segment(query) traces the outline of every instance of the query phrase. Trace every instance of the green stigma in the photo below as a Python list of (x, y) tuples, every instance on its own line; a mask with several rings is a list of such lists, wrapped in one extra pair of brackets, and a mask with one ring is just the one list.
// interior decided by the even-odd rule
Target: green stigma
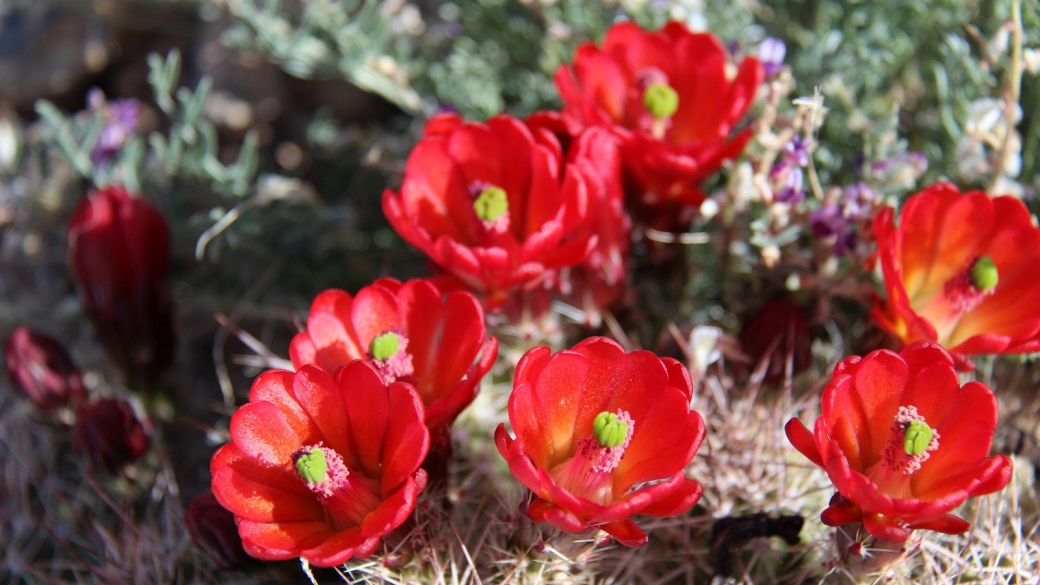
[(999, 279), (998, 271), (992, 259), (988, 256), (982, 256), (975, 261), (970, 270), (970, 276), (972, 285), (978, 290), (982, 292), (987, 292), (993, 289), (997, 286)]
[(628, 424), (618, 419), (617, 415), (605, 411), (598, 414), (593, 421), (593, 435), (596, 440), (601, 446), (609, 448), (617, 447), (623, 444), (628, 434)]
[(648, 86), (644, 92), (643, 101), (645, 107), (655, 119), (659, 120), (668, 118), (674, 115), (678, 108), (679, 102), (679, 97), (677, 93), (673, 88), (666, 84), (660, 83), (655, 83)]
[(296, 462), (296, 467), (299, 474), (307, 483), (319, 483), (325, 479), (327, 472), (327, 464), (324, 452), (319, 448), (314, 448), (310, 452), (299, 457)]
[(392, 332), (386, 332), (374, 338), (370, 345), (370, 353), (375, 360), (384, 361), (390, 358), (398, 352), (400, 345), (400, 341), (398, 335)]
[(473, 204), (473, 207), (478, 217), (484, 221), (494, 222), (504, 214), (508, 212), (509, 206), (507, 195), (502, 188), (494, 186), (489, 186), (480, 192)]
[(923, 421), (915, 420), (910, 422), (906, 430), (904, 440), (904, 449), (907, 455), (918, 456), (924, 453), (931, 442), (933, 437), (933, 430)]

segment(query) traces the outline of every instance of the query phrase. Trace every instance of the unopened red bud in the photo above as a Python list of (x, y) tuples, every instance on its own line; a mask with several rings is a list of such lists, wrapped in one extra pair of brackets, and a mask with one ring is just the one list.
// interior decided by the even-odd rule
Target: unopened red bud
[(128, 387), (140, 391), (152, 390), (172, 361), (175, 341), (172, 322), (172, 303), (167, 286), (169, 231), (162, 214), (140, 197), (133, 197), (121, 186), (92, 190), (74, 210), (69, 227), (69, 263), (86, 315), (93, 323), (100, 339), (110, 357), (124, 373)]
[(74, 447), (81, 454), (89, 458), (94, 469), (116, 473), (126, 465), (136, 460), (149, 448), (150, 440), (145, 426), (137, 417), (133, 408), (127, 401), (120, 399), (104, 399), (80, 409), (77, 414), (77, 421), (74, 433)]
[(792, 375), (796, 375), (808, 368), (811, 362), (812, 333), (809, 318), (805, 311), (787, 297), (781, 297), (769, 301), (755, 314), (745, 321), (739, 336), (744, 351), (751, 359), (751, 368), (757, 368), (762, 360), (769, 359), (763, 383), (768, 386), (776, 386), (785, 378), (789, 354), (791, 358)]
[(70, 402), (77, 403), (85, 399), (86, 395), (80, 373), (74, 364), (65, 348), (55, 339), (47, 335), (32, 331), (24, 326), (19, 326), (4, 343), (4, 357), (9, 376), (15, 389), (24, 395), (38, 407), (45, 410), (50, 410), (64, 406)]
[(245, 552), (235, 521), (234, 514), (224, 508), (212, 493), (204, 493), (193, 498), (185, 512), (185, 523), (195, 545), (212, 560), (217, 567), (224, 570), (243, 569), (255, 565), (256, 561)]

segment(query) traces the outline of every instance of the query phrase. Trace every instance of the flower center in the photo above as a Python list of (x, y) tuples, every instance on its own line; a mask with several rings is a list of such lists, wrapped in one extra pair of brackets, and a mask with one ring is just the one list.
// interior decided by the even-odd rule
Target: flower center
[(407, 351), (408, 341), (407, 336), (396, 330), (388, 330), (373, 338), (369, 348), (369, 355), (384, 381), (388, 385), (394, 382), (411, 376), (414, 372), (412, 357)]
[(893, 422), (889, 439), (881, 454), (881, 460), (867, 471), (867, 476), (879, 487), (879, 491), (894, 497), (912, 497), (909, 482), (910, 478), (920, 469), (922, 464), (930, 458), (930, 454), (939, 448), (939, 433), (930, 427), (914, 406), (900, 406)]
[(672, 87), (665, 83), (652, 83), (644, 89), (643, 99), (643, 103), (648, 112), (657, 120), (667, 119), (671, 117), (676, 113), (679, 103), (679, 98), (678, 94)]
[(904, 452), (910, 456), (920, 456), (926, 453), (934, 436), (933, 430), (922, 420), (911, 420), (908, 424), (904, 436)]
[(388, 331), (374, 338), (370, 345), (370, 352), (374, 360), (384, 361), (397, 354), (400, 349), (400, 345), (399, 336), (392, 331)]
[(982, 256), (975, 261), (970, 269), (971, 286), (984, 293), (994, 290), (999, 281), (999, 275), (996, 266), (990, 257), (986, 256)]
[(882, 452), (883, 464), (894, 473), (901, 473), (908, 477), (914, 474), (930, 456), (930, 452), (938, 449), (939, 433), (930, 428), (914, 406), (901, 406), (895, 416), (889, 441)]
[(600, 504), (606, 504), (613, 500), (613, 472), (620, 462), (631, 440), (634, 429), (634, 423), (631, 417), (626, 411), (619, 410), (615, 413), (601, 412), (593, 420), (593, 436), (579, 439), (575, 455), (570, 459), (555, 466), (550, 473), (558, 485), (572, 494)]
[(473, 208), (477, 216), (488, 231), (499, 233), (503, 233), (509, 228), (509, 205), (507, 193), (500, 187), (480, 182), (476, 182), (470, 189), (471, 193), (476, 193), (473, 204)]
[(974, 260), (968, 269), (956, 275), (946, 282), (944, 286), (944, 294), (952, 309), (960, 314), (966, 313), (972, 310), (986, 297), (994, 293), (999, 280), (999, 275), (996, 267), (991, 258), (987, 256), (983, 256)]
[(338, 530), (360, 526), (367, 515), (378, 507), (380, 502), (379, 491), (379, 482), (358, 473), (352, 473), (338, 453), (331, 449), (318, 445), (306, 446), (291, 455), (299, 476), (309, 490), (317, 496), (324, 509), (327, 521)]
[(322, 482), (327, 477), (327, 461), (323, 451), (319, 448), (314, 448), (309, 452), (301, 454), (296, 460), (296, 465), (299, 475), (303, 478), (305, 482), (316, 484)]
[(593, 435), (600, 446), (608, 448), (614, 448), (624, 443), (628, 436), (628, 426), (626, 422), (618, 418), (618, 415), (604, 411), (599, 414), (594, 420), (593, 425)]
[(641, 124), (649, 127), (650, 134), (657, 140), (663, 140), (671, 123), (671, 119), (678, 109), (679, 101), (678, 93), (667, 83), (667, 78), (662, 73), (646, 75), (645, 88), (643, 92), (643, 105), (650, 115), (651, 120), (645, 120)]

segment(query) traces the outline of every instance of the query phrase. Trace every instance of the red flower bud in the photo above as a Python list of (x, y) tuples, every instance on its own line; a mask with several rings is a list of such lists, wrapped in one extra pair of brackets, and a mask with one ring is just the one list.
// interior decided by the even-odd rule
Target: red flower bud
[(219, 569), (229, 570), (247, 568), (256, 561), (246, 553), (236, 524), (234, 515), (223, 507), (211, 492), (199, 495), (192, 499), (185, 513), (185, 524), (196, 546), (204, 552)]
[(146, 427), (137, 417), (132, 406), (127, 401), (120, 399), (104, 399), (78, 410), (73, 442), (76, 451), (89, 458), (94, 469), (116, 473), (126, 465), (136, 460), (148, 449), (150, 441)]
[(84, 311), (94, 324), (98, 335), (110, 356), (126, 375), (128, 385), (135, 389), (150, 389), (171, 363), (175, 343), (172, 320), (172, 305), (167, 286), (169, 232), (165, 221), (158, 211), (142, 199), (133, 197), (122, 187), (110, 187), (89, 192), (73, 213), (69, 227), (69, 263), (80, 294)]
[(811, 363), (811, 345), (812, 339), (808, 318), (804, 311), (786, 296), (768, 301), (759, 311), (745, 322), (740, 333), (740, 340), (744, 351), (751, 359), (751, 369), (757, 368), (760, 361), (771, 351), (765, 377), (763, 383), (768, 386), (774, 386), (784, 379), (788, 355), (792, 356), (792, 376), (804, 371)]
[(71, 401), (75, 404), (85, 399), (86, 395), (79, 370), (75, 366), (65, 348), (55, 339), (47, 335), (32, 331), (24, 326), (19, 326), (4, 343), (4, 357), (12, 385), (38, 407), (45, 410), (50, 410), (66, 405)]

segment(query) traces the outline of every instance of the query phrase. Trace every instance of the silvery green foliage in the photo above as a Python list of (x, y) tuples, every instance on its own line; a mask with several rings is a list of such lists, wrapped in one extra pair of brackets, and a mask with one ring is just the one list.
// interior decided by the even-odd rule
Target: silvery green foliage
[[(818, 86), (830, 111), (816, 154), (821, 180), (842, 182), (842, 176), (870, 175), (869, 164), (901, 156), (908, 150), (922, 152), (931, 163), (926, 180), (958, 176), (957, 146), (966, 131), (962, 126), (975, 100), (998, 95), (1010, 60), (1006, 47), (983, 46), (1010, 18), (1011, 0), (885, 0), (865, 2), (779, 0), (767, 3), (749, 0), (622, 0), (618, 3), (574, 0), (454, 0), (415, 4), (402, 0), (301, 0), (290, 3), (277, 0), (229, 0), (227, 6), (236, 23), (225, 35), (226, 42), (242, 49), (259, 49), (294, 75), (306, 77), (339, 76), (381, 95), (412, 114), (429, 114), (445, 106), (472, 118), (484, 118), (506, 110), (521, 115), (558, 104), (550, 77), (559, 65), (568, 62), (580, 41), (599, 40), (615, 19), (630, 18), (653, 29), (670, 20), (681, 20), (695, 30), (711, 30), (739, 53), (751, 54), (766, 35), (784, 40), (798, 95), (811, 95)], [(1032, 181), (1039, 133), (1024, 131), (1022, 180)], [(1036, 46), (1036, 5), (1024, 2), (1026, 43)], [(1040, 92), (1023, 91), (1023, 101), (1040, 102)], [(1026, 90), (1036, 87), (1035, 80), (1026, 79)], [(1031, 130), (1037, 122), (1028, 118), (1024, 123)]]
[(510, 2), (502, 0), (458, 0), (426, 4), (423, 12), (414, 4), (398, 0), (381, 1), (373, 0), (303, 0), (299, 2), (229, 0), (227, 7), (235, 23), (224, 35), (225, 42), (240, 49), (259, 49), (293, 75), (307, 77), (340, 76), (366, 90), (377, 93), (408, 112), (429, 114), (440, 108), (452, 108), (470, 117), (485, 118), (507, 109), (521, 114), (556, 104), (551, 75), (559, 65), (569, 60), (578, 41), (600, 37), (620, 11), (616, 5), (578, 0)]
[[(746, 0), (704, 0), (704, 18), (711, 30), (728, 39), (752, 41), (765, 33), (785, 40), (798, 95), (808, 95), (818, 85), (830, 110), (816, 156), (824, 181), (836, 173), (862, 172), (862, 165), (899, 155), (905, 149), (923, 152), (931, 164), (924, 181), (959, 177), (957, 151), (974, 101), (987, 97), (1000, 98), (1010, 61), (1005, 24), (1011, 20), (1012, 0), (886, 0), (859, 2), (779, 0), (765, 4)], [(1022, 2), (1026, 46), (1037, 46), (1037, 3)], [(1040, 106), (1035, 78), (1025, 80), (1022, 98)], [(1021, 135), (1037, 134), (1036, 120), (1027, 120)], [(1032, 181), (1036, 166), (1026, 164), (1021, 179)], [(898, 130), (902, 139), (892, 140), (892, 130)]]
[(228, 166), (217, 159), (218, 145), (217, 132), (213, 124), (201, 115), (212, 85), (209, 78), (204, 77), (193, 90), (178, 86), (181, 60), (178, 50), (173, 50), (165, 59), (155, 53), (148, 56), (149, 74), (148, 79), (153, 89), (156, 103), (171, 122), (168, 133), (152, 132), (147, 138), (137, 135), (130, 135), (110, 160), (99, 161), (92, 157), (108, 121), (108, 111), (104, 108), (86, 110), (68, 117), (45, 99), (37, 102), (36, 109), (43, 122), (41, 133), (43, 143), (66, 160), (79, 175), (96, 185), (121, 184), (134, 191), (140, 191), (145, 181), (168, 181), (173, 178), (190, 178), (209, 185), (214, 191), (229, 196), (242, 197), (250, 193), (258, 168), (257, 138), (254, 131), (246, 134), (237, 161)]

